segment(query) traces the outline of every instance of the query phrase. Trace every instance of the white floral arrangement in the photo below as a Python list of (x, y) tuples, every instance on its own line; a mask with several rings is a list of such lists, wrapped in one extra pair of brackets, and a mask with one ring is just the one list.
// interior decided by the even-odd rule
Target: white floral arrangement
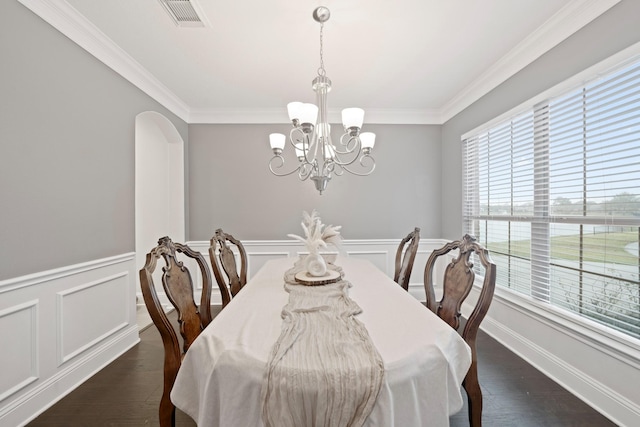
[(288, 236), (297, 240), (303, 243), (309, 252), (305, 264), (308, 273), (314, 276), (323, 276), (327, 271), (325, 260), (319, 253), (321, 248), (327, 248), (329, 243), (339, 249), (342, 239), (340, 232), (341, 226), (334, 226), (330, 225), (326, 226), (322, 223), (318, 214), (315, 210), (310, 213), (303, 211), (303, 220), (301, 224), (305, 235), (304, 237), (293, 234), (288, 234)]

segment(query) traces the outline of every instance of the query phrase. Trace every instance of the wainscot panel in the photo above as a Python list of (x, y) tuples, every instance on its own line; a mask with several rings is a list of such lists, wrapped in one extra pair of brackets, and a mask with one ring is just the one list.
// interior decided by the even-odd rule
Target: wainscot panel
[[(3, 351), (0, 355), (0, 366), (5, 367), (0, 378), (0, 402), (24, 388), (38, 379), (38, 370), (37, 337), (38, 333), (37, 326), (37, 314), (38, 300), (34, 300), (8, 307), (0, 312), (0, 341), (5, 349), (11, 346), (12, 352)], [(16, 336), (22, 337), (16, 341)]]
[(0, 425), (20, 426), (27, 423), (137, 343), (139, 339), (136, 318), (136, 272), (133, 252), (121, 255), (11, 279), (0, 282), (0, 340), (11, 343), (11, 351), (0, 351), (0, 365), (6, 367), (0, 380)]

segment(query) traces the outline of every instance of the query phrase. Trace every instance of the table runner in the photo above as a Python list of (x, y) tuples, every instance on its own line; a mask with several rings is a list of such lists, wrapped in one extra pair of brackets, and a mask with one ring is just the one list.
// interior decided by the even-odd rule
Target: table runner
[[(262, 389), (262, 417), (265, 427), (359, 427), (364, 424), (374, 405), (383, 382), (384, 368), (382, 358), (373, 344), (364, 325), (354, 317), (363, 311), (348, 295), (349, 282), (345, 280), (322, 286), (308, 286), (296, 284), (294, 277), (296, 273), (302, 270), (302, 259), (298, 261), (285, 275), (285, 289), (289, 294), (289, 299), (282, 311), (283, 324), (281, 334), (272, 348), (265, 373)], [(340, 268), (330, 264), (334, 270)]]

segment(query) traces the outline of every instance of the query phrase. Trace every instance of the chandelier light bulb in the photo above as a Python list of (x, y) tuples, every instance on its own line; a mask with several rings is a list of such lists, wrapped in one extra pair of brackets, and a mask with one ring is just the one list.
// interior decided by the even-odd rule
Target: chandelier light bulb
[(324, 149), (324, 158), (325, 160), (334, 159), (336, 156), (336, 151), (334, 146), (330, 144), (325, 144)]
[(361, 141), (361, 145), (363, 149), (371, 149), (374, 147), (375, 143), (375, 137), (376, 137), (375, 133), (369, 132), (362, 132), (359, 136)]
[(316, 105), (309, 103), (305, 103), (303, 106), (300, 117), (300, 123), (306, 123), (315, 124), (317, 120), (318, 112), (318, 108)]
[(303, 103), (301, 102), (291, 102), (287, 104), (287, 107), (289, 118), (292, 122), (299, 120), (302, 114), (303, 107)]
[(345, 129), (348, 129), (354, 127), (359, 129), (362, 128), (363, 123), (364, 119), (364, 110), (360, 108), (346, 108), (342, 110), (342, 119)]
[(281, 153), (284, 148), (286, 142), (286, 138), (284, 134), (276, 133), (272, 133), (269, 135), (270, 145), (273, 151), (279, 150)]

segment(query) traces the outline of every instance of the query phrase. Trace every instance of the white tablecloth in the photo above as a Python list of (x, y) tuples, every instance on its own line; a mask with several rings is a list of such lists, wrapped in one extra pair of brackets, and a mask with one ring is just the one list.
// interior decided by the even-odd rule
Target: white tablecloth
[[(385, 380), (373, 410), (365, 426), (370, 427), (388, 427), (449, 426), (448, 417), (462, 408), (460, 385), (470, 365), (471, 359), (470, 349), (457, 333), (368, 261), (354, 258), (339, 257), (335, 263), (344, 269), (345, 277), (352, 285), (348, 294), (364, 310), (357, 318), (364, 323), (385, 364)], [(272, 346), (281, 334), (281, 310), (287, 303), (288, 295), (284, 290), (283, 274), (293, 265), (294, 259), (276, 259), (268, 262), (202, 333), (187, 352), (170, 396), (175, 405), (196, 420), (200, 427), (262, 427), (261, 389), (265, 368)]]

